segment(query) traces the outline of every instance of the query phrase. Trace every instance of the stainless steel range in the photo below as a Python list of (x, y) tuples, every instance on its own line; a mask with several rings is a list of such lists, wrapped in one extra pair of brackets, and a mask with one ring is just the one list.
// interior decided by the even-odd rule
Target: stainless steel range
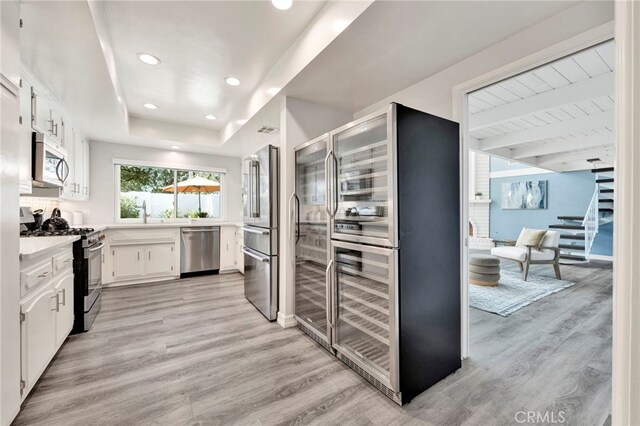
[(81, 239), (75, 242), (73, 247), (74, 257), (74, 308), (75, 314), (74, 327), (72, 333), (84, 332), (89, 330), (99, 311), (101, 306), (102, 278), (102, 268), (104, 257), (103, 251), (105, 235), (100, 232), (89, 228), (86, 233), (82, 234)]

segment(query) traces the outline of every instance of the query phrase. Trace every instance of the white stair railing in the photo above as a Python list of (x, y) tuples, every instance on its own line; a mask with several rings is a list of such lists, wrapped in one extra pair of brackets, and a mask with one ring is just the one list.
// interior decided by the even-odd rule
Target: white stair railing
[(594, 193), (583, 220), (582, 224), (584, 228), (585, 238), (585, 251), (584, 249), (585, 257), (588, 259), (597, 233), (599, 229), (599, 186), (596, 184)]

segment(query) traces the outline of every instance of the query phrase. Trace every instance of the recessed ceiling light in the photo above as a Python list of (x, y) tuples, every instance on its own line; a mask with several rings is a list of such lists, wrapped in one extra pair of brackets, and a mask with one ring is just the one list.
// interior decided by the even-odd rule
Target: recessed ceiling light
[(291, 0), (271, 0), (274, 7), (275, 7), (280, 10), (288, 10), (292, 5), (293, 1)]
[(275, 96), (281, 89), (276, 87), (272, 87), (267, 90), (267, 93), (270, 95)]
[(137, 56), (139, 60), (149, 65), (157, 65), (161, 62), (160, 59), (150, 54), (146, 53), (138, 53)]
[(248, 119), (239, 119), (241, 120), (237, 120), (236, 123), (240, 125), (243, 125), (247, 123)]
[(204, 116), (205, 119), (210, 120), (215, 120), (217, 117), (216, 116), (211, 114), (208, 114)]
[(239, 79), (238, 79), (234, 77), (227, 77), (226, 79), (225, 77), (225, 82), (229, 85), (234, 86), (238, 86), (240, 83)]
[(171, 145), (171, 148), (175, 150), (179, 150), (182, 148), (179, 146), (175, 145)]
[(149, 103), (145, 103), (143, 106), (148, 109), (154, 110), (158, 108), (155, 104)]

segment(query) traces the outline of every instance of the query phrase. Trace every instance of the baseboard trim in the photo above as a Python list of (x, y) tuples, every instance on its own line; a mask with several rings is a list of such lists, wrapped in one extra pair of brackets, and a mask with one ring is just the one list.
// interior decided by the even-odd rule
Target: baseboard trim
[(599, 255), (595, 255), (591, 254), (588, 256), (590, 260), (595, 260), (608, 261), (613, 262), (614, 259), (613, 256)]
[(103, 288), (118, 287), (133, 285), (147, 284), (152, 283), (157, 283), (167, 281), (180, 280), (180, 275), (175, 276), (170, 276), (150, 278), (140, 279), (125, 281), (119, 281), (108, 283), (103, 283)]
[(295, 327), (297, 324), (297, 320), (296, 320), (294, 315), (293, 314), (289, 315), (285, 315), (281, 312), (278, 312), (277, 317), (277, 322), (280, 326), (284, 328), (288, 328)]

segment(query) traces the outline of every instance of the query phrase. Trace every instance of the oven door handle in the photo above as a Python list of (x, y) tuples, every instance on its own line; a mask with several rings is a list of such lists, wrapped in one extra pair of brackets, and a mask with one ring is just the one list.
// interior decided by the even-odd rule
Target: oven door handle
[(100, 243), (100, 245), (96, 247), (87, 249), (90, 252), (95, 252), (103, 249), (105, 245), (103, 244), (105, 243)]

